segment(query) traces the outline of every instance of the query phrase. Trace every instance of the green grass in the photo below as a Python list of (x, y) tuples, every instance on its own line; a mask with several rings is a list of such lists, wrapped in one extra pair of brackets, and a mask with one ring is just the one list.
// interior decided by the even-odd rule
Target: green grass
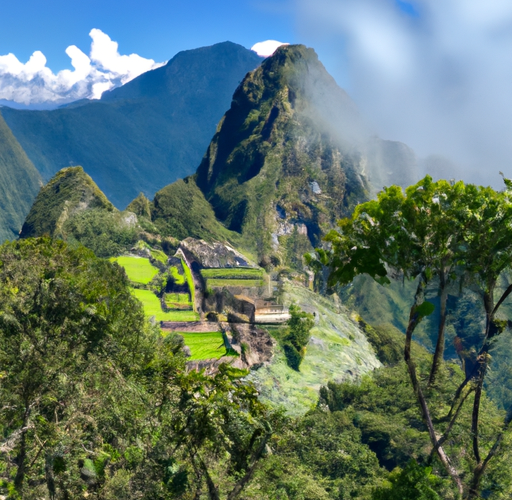
[(174, 279), (174, 281), (176, 285), (183, 285), (185, 282), (185, 276), (181, 274), (180, 273), (177, 267), (171, 265), (170, 270), (171, 275)]
[(263, 276), (263, 269), (245, 268), (220, 268), (218, 269), (204, 269), (200, 272), (205, 279), (261, 279)]
[(185, 293), (169, 293), (165, 295), (165, 304), (170, 308), (176, 308), (182, 310), (188, 309), (192, 309), (192, 304), (189, 297), (189, 294)]
[(150, 252), (151, 252), (151, 256), (156, 260), (166, 265), (168, 259), (166, 254), (162, 251), (154, 249), (151, 249)]
[(192, 274), (191, 271), (183, 259), (181, 260), (185, 275), (185, 278), (188, 284), (191, 297), (192, 306), (194, 309), (195, 305), (195, 287)]
[(259, 287), (264, 285), (264, 281), (256, 279), (207, 279), (207, 287), (222, 287), (226, 286), (237, 287)]
[(164, 312), (161, 308), (160, 300), (154, 293), (148, 290), (132, 289), (133, 295), (143, 303), (145, 315), (149, 317), (154, 316), (157, 321), (197, 321), (200, 319), (198, 314), (193, 311), (176, 311)]
[(159, 270), (150, 263), (148, 259), (139, 257), (129, 256), (116, 257), (110, 260), (116, 262), (125, 269), (127, 275), (129, 280), (137, 283), (146, 284), (148, 283), (158, 274)]
[(191, 349), (191, 355), (190, 360), (194, 360), (217, 359), (228, 354), (225, 346), (223, 337), (221, 332), (192, 333), (188, 332), (177, 332), (184, 337), (184, 343)]

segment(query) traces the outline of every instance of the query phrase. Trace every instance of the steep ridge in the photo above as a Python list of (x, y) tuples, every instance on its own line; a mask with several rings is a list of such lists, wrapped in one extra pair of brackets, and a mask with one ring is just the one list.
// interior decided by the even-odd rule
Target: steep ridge
[(76, 213), (94, 209), (102, 209), (110, 212), (116, 210), (112, 204), (89, 176), (84, 171), (82, 167), (70, 167), (61, 170), (54, 178), (41, 189), (27, 217), (20, 233), (21, 238), (41, 236), (45, 234), (54, 237), (62, 237), (62, 228), (66, 221)]
[(229, 106), (233, 91), (246, 73), (259, 65), (261, 58), (251, 51), (230, 41), (211, 46), (179, 53), (163, 67), (142, 75), (120, 88), (108, 93), (99, 101), (82, 101), (53, 111), (37, 111), (2, 108), (2, 114), (17, 139), (44, 179), (49, 180), (59, 169), (73, 165), (82, 165), (117, 207), (123, 208), (141, 191), (147, 196), (151, 196), (164, 185), (194, 172), (215, 130), (216, 124)]
[(369, 188), (361, 164), (361, 155), (357, 149), (358, 140), (364, 133), (364, 126), (353, 103), (345, 92), (339, 88), (320, 62), (312, 49), (299, 45), (281, 47), (256, 70), (249, 74), (235, 92), (230, 110), (224, 116), (197, 172), (196, 183), (213, 207), (217, 216), (229, 229), (242, 233), (247, 239), (259, 239), (260, 254), (270, 253), (277, 243), (277, 236), (293, 232), (296, 227), (302, 235), (306, 234), (313, 245), (318, 244), (324, 228), (329, 227), (339, 218), (349, 213), (355, 204), (369, 198)]
[[(152, 220), (164, 234), (182, 239), (188, 236), (210, 240), (228, 241), (257, 255), (258, 263), (276, 262), (302, 270), (302, 255), (321, 243), (322, 236), (342, 217), (348, 215), (356, 204), (371, 197), (382, 185), (400, 181), (405, 185), (416, 178), (418, 169), (414, 152), (402, 143), (387, 141), (371, 135), (353, 102), (327, 72), (312, 49), (298, 45), (281, 47), (258, 68), (247, 75), (234, 93), (231, 106), (219, 123), (217, 130), (195, 175), (167, 186), (158, 192), (150, 208)], [(127, 92), (121, 88), (114, 92)]]
[(0, 242), (17, 237), (24, 220), (41, 185), (41, 179), (37, 171), (9, 129), (0, 113)]

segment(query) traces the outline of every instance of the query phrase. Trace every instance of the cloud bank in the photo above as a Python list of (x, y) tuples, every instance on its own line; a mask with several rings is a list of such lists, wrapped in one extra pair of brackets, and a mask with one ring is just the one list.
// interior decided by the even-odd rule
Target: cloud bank
[(287, 43), (285, 43), (274, 40), (268, 40), (260, 42), (254, 44), (250, 49), (254, 51), (261, 57), (270, 57), (277, 49), (279, 47), (283, 45), (290, 45)]
[(26, 63), (20, 62), (13, 53), (0, 56), (0, 100), (12, 101), (26, 105), (49, 104), (47, 103), (62, 104), (84, 98), (99, 99), (103, 92), (127, 82), (145, 72), (163, 65), (151, 59), (146, 59), (136, 54), (121, 55), (118, 50), (118, 43), (111, 40), (109, 36), (98, 29), (92, 29), (89, 34), (92, 40), (89, 56), (74, 45), (67, 47), (66, 54), (70, 57), (73, 70), (63, 70), (55, 74), (46, 65), (47, 59), (41, 51), (35, 51)]
[(463, 167), (465, 179), (502, 186), (498, 174), (499, 170), (512, 177), (512, 3), (506, 0), (339, 0), (297, 0), (300, 27), (309, 39), (326, 47), (346, 70), (349, 80), (349, 92), (365, 115), (371, 119), (382, 137), (405, 142), (423, 156), (433, 153), (445, 155)]

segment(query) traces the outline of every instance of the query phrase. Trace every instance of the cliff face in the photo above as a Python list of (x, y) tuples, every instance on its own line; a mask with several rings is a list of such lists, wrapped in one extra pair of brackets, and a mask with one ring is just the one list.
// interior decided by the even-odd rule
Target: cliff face
[(257, 246), (260, 257), (277, 250), (280, 236), (304, 236), (303, 243), (317, 245), (323, 233), (341, 217), (348, 215), (355, 204), (367, 199), (369, 192), (369, 186), (362, 172), (362, 158), (358, 146), (365, 129), (354, 105), (345, 92), (339, 88), (320, 62), (313, 50), (300, 46), (282, 46), (256, 70), (248, 74), (235, 93), (230, 110), (224, 116), (196, 174), (196, 183), (212, 206), (218, 219), (231, 230), (238, 232)]
[(38, 173), (11, 132), (0, 113), (0, 243), (7, 239), (13, 239), (17, 237), (23, 222), (40, 187), (41, 180)]

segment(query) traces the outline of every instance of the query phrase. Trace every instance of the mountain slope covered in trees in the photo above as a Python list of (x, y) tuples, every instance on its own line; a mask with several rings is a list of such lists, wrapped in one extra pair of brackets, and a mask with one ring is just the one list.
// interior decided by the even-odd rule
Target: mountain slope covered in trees
[(33, 201), (41, 185), (41, 180), (40, 176), (3, 119), (0, 114), (0, 241), (16, 238)]

